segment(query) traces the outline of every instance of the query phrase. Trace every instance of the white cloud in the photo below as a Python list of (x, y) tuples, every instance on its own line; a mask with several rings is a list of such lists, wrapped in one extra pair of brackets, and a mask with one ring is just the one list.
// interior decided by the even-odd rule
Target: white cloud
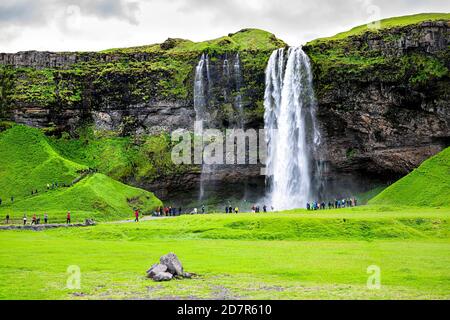
[(13, 52), (23, 50), (99, 50), (114, 47), (122, 47), (147, 44), (164, 41), (168, 37), (181, 37), (198, 41), (214, 38), (248, 27), (260, 28), (274, 33), (280, 38), (293, 45), (300, 44), (318, 37), (333, 35), (357, 25), (367, 23), (379, 15), (381, 18), (423, 12), (450, 12), (450, 5), (449, 1), (433, 0), (313, 0), (309, 1), (291, 0), (253, 0), (247, 1), (235, 0), (55, 0), (1, 0), (0, 5), (0, 52)]

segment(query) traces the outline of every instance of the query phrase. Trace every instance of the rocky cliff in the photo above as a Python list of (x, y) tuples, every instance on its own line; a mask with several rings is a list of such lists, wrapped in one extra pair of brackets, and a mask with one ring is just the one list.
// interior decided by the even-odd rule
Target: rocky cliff
[[(271, 51), (286, 44), (269, 33), (259, 30), (247, 29), (215, 40), (197, 43), (181, 39), (169, 39), (161, 44), (132, 48), (107, 50), (102, 52), (75, 53), (25, 52), (13, 54), (0, 54), (0, 74), (11, 79), (9, 89), (3, 80), (3, 93), (0, 105), (3, 115), (17, 122), (39, 127), (55, 127), (60, 130), (72, 132), (81, 125), (93, 124), (96, 129), (111, 131), (120, 136), (129, 136), (137, 133), (151, 135), (179, 128), (192, 128), (195, 117), (193, 86), (196, 66), (202, 54), (209, 55), (211, 87), (208, 93), (215, 124), (220, 127), (234, 126), (240, 117), (246, 127), (259, 128), (263, 126), (264, 71)], [(328, 165), (328, 176), (335, 182), (344, 177), (351, 181), (359, 175), (387, 182), (405, 174), (450, 143), (449, 20), (443, 19), (396, 26), (310, 42), (303, 47), (312, 60), (316, 94), (319, 102), (318, 115), (326, 143), (322, 151)], [(159, 188), (166, 190), (172, 186), (191, 188), (198, 180), (198, 169), (186, 170), (176, 175), (164, 175), (164, 168), (160, 168), (159, 173), (138, 181), (132, 168), (121, 178), (152, 189)], [(217, 177), (234, 183), (246, 178), (260, 178), (258, 167), (242, 170), (226, 169)], [(233, 104), (238, 95), (242, 100), (244, 113), (240, 115)], [(236, 64), (238, 62), (242, 79), (237, 83)]]
[(332, 171), (342, 174), (359, 172), (388, 180), (393, 180), (417, 167), (421, 162), (450, 144), (450, 80), (449, 76), (450, 60), (450, 32), (449, 21), (436, 21), (383, 29), (376, 32), (368, 31), (361, 34), (342, 38), (317, 40), (307, 44), (304, 48), (312, 60), (314, 69), (316, 93), (319, 101), (319, 116), (327, 144), (325, 151)]
[[(264, 68), (271, 51), (286, 44), (270, 33), (254, 29), (246, 29), (215, 40), (197, 43), (181, 39), (169, 39), (164, 43), (140, 47), (81, 53), (67, 52), (56, 53), (31, 51), (12, 54), (0, 53), (0, 68), (12, 74), (13, 87), (10, 93), (9, 116), (17, 122), (39, 127), (55, 125), (65, 130), (72, 130), (84, 123), (94, 122), (98, 129), (119, 131), (123, 134), (136, 133), (153, 133), (176, 128), (190, 128), (193, 124), (195, 116), (193, 105), (193, 86), (195, 67), (203, 53), (210, 56), (211, 80), (214, 84), (211, 88), (211, 105), (217, 109), (216, 115), (219, 126), (235, 121), (236, 115), (230, 107), (230, 103), (238, 93), (242, 95), (246, 113), (247, 122), (258, 122), (261, 118), (262, 97), (264, 90)], [(242, 86), (237, 87), (233, 66), (238, 62), (242, 70)]]

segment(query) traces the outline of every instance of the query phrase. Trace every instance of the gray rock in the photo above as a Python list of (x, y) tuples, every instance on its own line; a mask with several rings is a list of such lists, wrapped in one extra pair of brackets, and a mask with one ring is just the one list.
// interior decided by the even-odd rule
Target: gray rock
[(85, 219), (85, 225), (88, 226), (95, 225), (95, 223), (93, 219)]
[(162, 272), (166, 272), (168, 267), (162, 264), (155, 264), (148, 270), (147, 271), (147, 277), (150, 278), (154, 278), (155, 275)]
[(188, 278), (188, 279), (192, 278), (193, 274), (188, 272), (183, 272), (182, 278), (183, 277), (184, 278)]
[(168, 253), (160, 258), (160, 263), (166, 266), (167, 266), (167, 271), (171, 273), (173, 275), (177, 275), (182, 276), (183, 274), (183, 269), (182, 265), (177, 256), (173, 253)]
[(173, 277), (173, 275), (171, 273), (167, 272), (158, 272), (152, 279), (155, 281), (168, 281), (172, 279)]

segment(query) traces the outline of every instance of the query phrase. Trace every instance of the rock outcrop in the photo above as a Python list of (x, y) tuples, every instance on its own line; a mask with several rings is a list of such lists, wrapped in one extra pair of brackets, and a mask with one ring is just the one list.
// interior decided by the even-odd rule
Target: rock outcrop
[(154, 264), (151, 268), (147, 270), (147, 278), (151, 278), (155, 281), (166, 281), (171, 280), (174, 278), (192, 278), (193, 274), (189, 273), (183, 271), (183, 267), (177, 256), (173, 253), (169, 253), (165, 255), (160, 257), (160, 263)]
[(326, 143), (326, 158), (331, 170), (331, 174), (342, 175), (359, 173), (391, 181), (409, 172), (423, 161), (441, 150), (450, 143), (450, 82), (449, 74), (450, 62), (450, 29), (448, 21), (423, 22), (417, 25), (380, 30), (376, 32), (368, 32), (343, 39), (313, 41), (304, 47), (313, 62), (316, 92), (318, 97), (319, 109), (318, 115)]

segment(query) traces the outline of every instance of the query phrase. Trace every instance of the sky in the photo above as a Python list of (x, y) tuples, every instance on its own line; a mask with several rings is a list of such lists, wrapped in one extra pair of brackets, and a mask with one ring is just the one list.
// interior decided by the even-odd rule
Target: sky
[(450, 12), (450, 1), (446, 0), (77, 0), (0, 0), (0, 52), (14, 52), (28, 50), (71, 51), (93, 51), (111, 48), (135, 46), (162, 42), (169, 37), (189, 39), (195, 41), (213, 39), (244, 28), (257, 28), (269, 31), (291, 45), (300, 45), (316, 38), (333, 35), (359, 25), (384, 18), (424, 12)]

